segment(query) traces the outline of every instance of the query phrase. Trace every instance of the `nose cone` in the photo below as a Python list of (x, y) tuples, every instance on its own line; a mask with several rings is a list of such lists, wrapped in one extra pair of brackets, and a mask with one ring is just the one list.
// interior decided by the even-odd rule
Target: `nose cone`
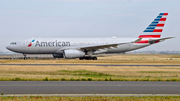
[(10, 46), (9, 45), (5, 47), (7, 48), (6, 49), (10, 50)]
[(7, 48), (5, 49), (7, 49), (11, 51), (16, 52), (17, 48), (16, 50), (16, 47), (9, 45), (5, 47)]
[(9, 45), (5, 47), (7, 48), (5, 49), (11, 50), (9, 51), (14, 51), (14, 50), (13, 46)]

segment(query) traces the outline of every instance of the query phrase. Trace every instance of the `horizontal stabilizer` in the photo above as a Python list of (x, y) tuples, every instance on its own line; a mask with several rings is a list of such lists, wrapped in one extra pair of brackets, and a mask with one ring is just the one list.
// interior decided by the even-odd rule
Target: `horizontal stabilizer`
[(167, 39), (176, 38), (174, 37), (169, 37), (165, 38), (155, 39), (151, 39), (147, 40), (150, 41), (148, 42), (152, 44), (155, 43), (166, 40)]
[(140, 42), (142, 39), (143, 38), (139, 38), (133, 42), (132, 43)]

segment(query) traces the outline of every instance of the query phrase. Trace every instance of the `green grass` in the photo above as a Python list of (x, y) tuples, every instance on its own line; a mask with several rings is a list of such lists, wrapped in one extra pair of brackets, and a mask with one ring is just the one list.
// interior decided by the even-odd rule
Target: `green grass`
[(69, 70), (60, 70), (62, 71), (57, 71), (65, 75), (69, 75), (80, 76), (87, 77), (100, 78), (98, 77), (106, 78), (111, 76), (113, 76), (108, 74), (96, 72), (84, 70), (68, 71)]
[[(174, 74), (174, 72), (164, 71), (139, 71), (139, 73), (144, 73), (146, 74), (145, 76), (139, 76), (131, 75), (133, 76), (117, 75), (112, 75), (104, 73), (91, 71), (83, 70), (76, 70), (72, 71), (68, 70), (57, 70), (59, 71), (41, 72), (37, 72), (39, 71), (33, 72), (34, 71), (29, 72), (25, 71), (15, 71), (11, 73), (15, 73), (17, 74), (36, 75), (42, 75), (45, 77), (38, 78), (34, 77), (26, 78), (26, 75), (24, 78), (19, 76), (4, 77), (0, 77), (0, 81), (180, 81), (180, 76), (179, 78), (178, 74)], [(147, 75), (146, 73), (159, 73), (158, 76), (151, 75)], [(170, 73), (174, 75), (163, 76), (164, 73)], [(64, 75), (60, 77), (58, 77), (56, 76), (59, 75)], [(10, 73), (12, 72), (7, 72)], [(45, 75), (47, 76), (44, 76)]]
[(138, 71), (141, 73), (180, 73), (180, 72), (168, 71)]
[[(116, 71), (106, 72), (98, 72), (86, 70), (65, 70), (47, 71), (0, 71), (3, 75), (1, 75), (0, 80), (1, 81), (180, 81), (180, 78), (179, 74), (180, 72), (172, 71), (143, 71), (129, 72), (123, 69), (117, 73)], [(132, 68), (130, 68), (126, 70), (130, 70)]]
[[(44, 72), (32, 71), (34, 72), (30, 71), (11, 71), (13, 72), (5, 71), (1, 72), (0, 70), (0, 73), (8, 73), (12, 74), (11, 73), (21, 74), (25, 74), (28, 75), (26, 74), (37, 75), (67, 75), (80, 76), (87, 77), (100, 78), (98, 77), (102, 78), (106, 78), (114, 75), (111, 75), (103, 73), (90, 71), (84, 70), (71, 71), (65, 70), (59, 70), (61, 71), (56, 71)], [(19, 79), (20, 78), (15, 78), (14, 82), (15, 81), (18, 81), (15, 79)]]
[(24, 96), (25, 97), (0, 97), (0, 100), (7, 101), (15, 101), (13, 100), (18, 101), (178, 101), (180, 100), (180, 96), (150, 96), (134, 97), (133, 96), (127, 97), (120, 97), (116, 96), (110, 97), (105, 97), (101, 96), (93, 97), (88, 96), (86, 97), (48, 97), (36, 96), (32, 96), (28, 97)]

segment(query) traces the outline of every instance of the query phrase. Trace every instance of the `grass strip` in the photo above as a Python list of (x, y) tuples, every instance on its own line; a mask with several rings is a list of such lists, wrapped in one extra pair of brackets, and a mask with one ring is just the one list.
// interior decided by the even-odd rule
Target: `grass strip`
[(101, 77), (108, 77), (113, 76), (108, 74), (103, 73), (90, 71), (84, 70), (77, 70), (73, 71), (65, 70), (60, 70), (62, 71), (57, 71), (61, 73), (61, 74), (68, 75), (81, 76), (88, 77), (92, 77), (96, 78)]
[(168, 71), (139, 71), (139, 73), (180, 73), (180, 72)]

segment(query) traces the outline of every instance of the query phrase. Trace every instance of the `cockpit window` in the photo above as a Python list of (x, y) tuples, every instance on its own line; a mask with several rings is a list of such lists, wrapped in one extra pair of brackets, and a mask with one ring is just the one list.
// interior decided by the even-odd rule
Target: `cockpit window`
[(16, 45), (16, 42), (12, 42), (9, 44), (13, 45)]

